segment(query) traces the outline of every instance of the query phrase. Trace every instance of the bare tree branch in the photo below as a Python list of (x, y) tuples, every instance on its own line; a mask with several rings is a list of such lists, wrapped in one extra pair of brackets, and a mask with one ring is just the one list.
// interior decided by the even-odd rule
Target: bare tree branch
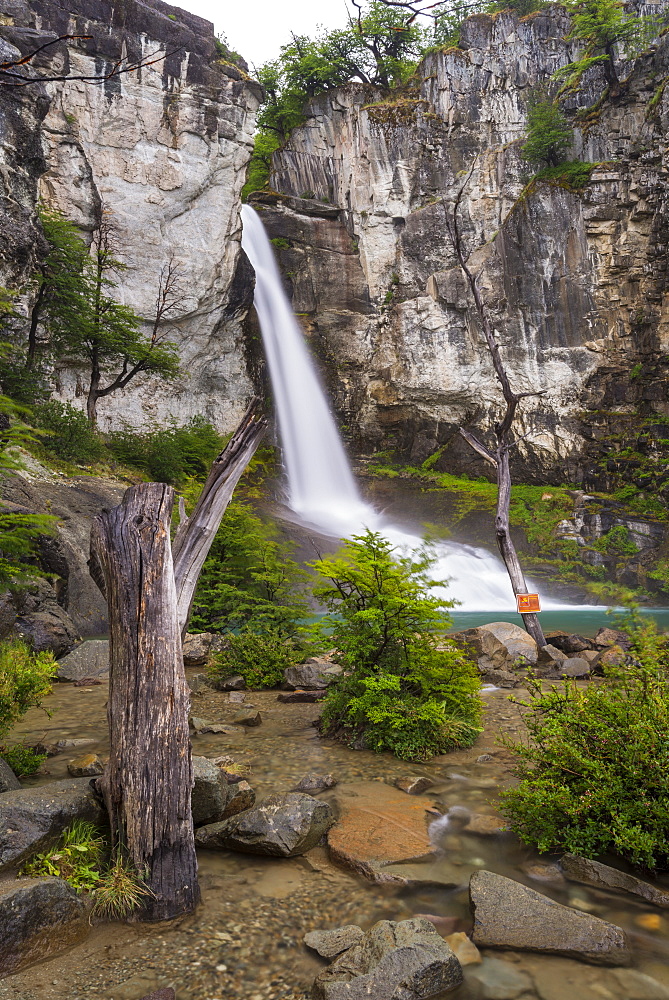
[(465, 429), (460, 427), (458, 430), (460, 434), (467, 443), (488, 462), (497, 468), (497, 460), (494, 454), (487, 449), (477, 438)]
[(47, 82), (81, 81), (99, 85), (115, 77), (134, 72), (157, 63), (180, 51), (182, 47), (161, 53), (157, 50), (140, 60), (133, 62), (127, 62), (123, 59), (118, 60), (107, 73), (93, 74), (50, 74), (27, 76), (18, 71), (22, 67), (29, 66), (33, 59), (46, 49), (61, 42), (72, 41), (86, 41), (94, 39), (92, 35), (77, 35), (67, 34), (56, 37), (41, 45), (20, 59), (0, 63), (0, 85), (18, 87)]

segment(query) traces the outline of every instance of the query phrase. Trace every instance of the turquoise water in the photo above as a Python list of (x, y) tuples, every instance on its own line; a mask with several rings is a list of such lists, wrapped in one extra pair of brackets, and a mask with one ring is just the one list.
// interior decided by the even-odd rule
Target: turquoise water
[[(591, 606), (593, 607), (566, 607), (562, 609), (542, 612), (539, 617), (545, 633), (560, 630), (570, 633), (576, 633), (592, 637), (600, 627), (616, 627), (616, 620), (623, 615), (622, 611), (609, 613), (606, 607)], [(454, 610), (449, 613), (454, 623), (453, 630), (463, 630), (496, 621), (504, 621), (523, 626), (522, 618), (518, 613), (480, 612), (466, 612)], [(654, 619), (661, 630), (669, 630), (669, 608), (649, 608), (638, 612), (642, 617)]]

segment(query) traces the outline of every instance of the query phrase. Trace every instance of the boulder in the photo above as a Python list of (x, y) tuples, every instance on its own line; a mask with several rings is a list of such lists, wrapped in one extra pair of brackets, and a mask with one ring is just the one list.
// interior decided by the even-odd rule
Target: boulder
[[(77, 626), (68, 613), (59, 603), (57, 590), (45, 578), (40, 578), (27, 586), (5, 594), (0, 599), (0, 631), (3, 636), (9, 633), (24, 640), (37, 652), (50, 651), (57, 657), (68, 653), (81, 639)], [(51, 571), (59, 574), (68, 567), (58, 564), (61, 560), (57, 560)], [(3, 501), (3, 509), (7, 506)]]
[(410, 776), (406, 777), (400, 777), (396, 779), (394, 783), (396, 787), (410, 795), (417, 795), (421, 794), (433, 785), (434, 781), (430, 778), (426, 776)]
[(104, 766), (98, 755), (90, 753), (82, 755), (70, 761), (67, 766), (68, 773), (73, 777), (92, 777), (102, 774), (104, 770)]
[(631, 648), (632, 642), (629, 635), (621, 630), (606, 627), (602, 627), (598, 631), (594, 638), (594, 645), (600, 648), (604, 648), (612, 646), (619, 646), (626, 652)]
[(306, 946), (315, 951), (322, 957), (329, 959), (334, 958), (358, 943), (365, 936), (363, 931), (358, 925), (350, 924), (339, 928), (328, 930), (317, 930), (306, 934), (303, 939)]
[(280, 693), (277, 697), (277, 701), (284, 703), (314, 703), (323, 699), (327, 693), (327, 689), (315, 689), (310, 691), (298, 690)]
[(539, 648), (538, 653), (538, 658), (537, 662), (539, 666), (551, 665), (555, 663), (559, 664), (563, 660), (567, 659), (567, 654), (563, 652), (555, 646), (547, 643), (545, 646)]
[(242, 779), (228, 783), (226, 801), (223, 816), (224, 820), (252, 808), (256, 800), (256, 795), (254, 789), (246, 780)]
[(485, 683), (494, 685), (495, 687), (508, 689), (521, 686), (522, 682), (518, 676), (510, 671), (493, 667), (492, 662), (489, 657), (480, 657), (478, 660), (478, 667), (481, 674), (481, 680)]
[(254, 807), (220, 824), (213, 824), (219, 829), (203, 831), (195, 841), (201, 846), (216, 847), (248, 853), (273, 856), (290, 857), (303, 854), (315, 846), (334, 821), (334, 815), (329, 805), (325, 802), (300, 793), (270, 796)]
[(427, 810), (433, 808), (433, 800), (419, 795), (407, 798), (406, 794), (382, 782), (367, 781), (338, 786), (333, 798), (338, 812), (338, 823), (328, 832), (328, 848), (333, 861), (376, 882), (392, 882), (397, 880), (393, 875), (384, 871), (385, 866), (432, 856), (434, 848), (429, 839), (427, 828)]
[(105, 814), (91, 787), (89, 777), (52, 782), (45, 786), (9, 791), (0, 796), (0, 870), (11, 865), (17, 865), (31, 855), (38, 852), (75, 820), (80, 819), (99, 824), (103, 822)]
[(5, 883), (0, 887), (0, 977), (12, 974), (24, 967), (42, 959), (53, 956), (85, 938), (90, 929), (83, 900), (65, 881), (57, 878), (44, 878), (34, 880)]
[(587, 659), (580, 657), (568, 657), (557, 664), (557, 671), (561, 677), (581, 678), (590, 676), (591, 671), (591, 666)]
[(623, 930), (590, 914), (567, 907), (520, 883), (488, 871), (477, 871), (470, 878), (470, 901), (474, 918), (473, 942), (479, 947), (505, 948), (555, 954), (600, 965), (629, 965), (631, 956)]
[(202, 673), (198, 673), (188, 679), (188, 684), (190, 689), (193, 694), (199, 694), (212, 689), (212, 686), (210, 681), (206, 674)]
[(615, 645), (606, 648), (602, 651), (597, 660), (596, 665), (598, 669), (609, 667), (619, 667), (624, 665), (627, 660), (627, 654), (621, 646)]
[(222, 771), (213, 763), (204, 757), (194, 755), (192, 759), (195, 782), (191, 795), (191, 805), (194, 826), (216, 822), (223, 819), (228, 793), (228, 783)]
[(462, 968), (452, 950), (428, 920), (416, 918), (399, 922), (381, 920), (367, 931), (359, 942), (345, 952), (317, 976), (311, 994), (314, 1000), (428, 1000), (455, 989), (463, 982)]
[(244, 679), (241, 675), (232, 675), (220, 680), (211, 679), (211, 684), (214, 689), (221, 691), (237, 691), (246, 689), (246, 683)]
[(17, 777), (9, 765), (0, 757), (0, 793), (20, 789), (21, 785)]
[(212, 643), (214, 637), (213, 633), (205, 633), (195, 634), (187, 634), (184, 639), (183, 644), (183, 662), (186, 667), (204, 666), (210, 659)]
[(86, 678), (96, 678), (109, 675), (109, 640), (86, 640), (57, 662), (57, 678), (62, 681), (75, 681)]
[(320, 774), (310, 773), (304, 777), (300, 781), (291, 791), (313, 795), (336, 786), (338, 780), (331, 774)]
[(285, 682), (288, 688), (293, 689), (320, 690), (326, 688), (339, 677), (343, 674), (343, 667), (328, 660), (312, 657), (301, 664), (287, 668), (284, 672)]
[(494, 622), (467, 630), (460, 634), (475, 650), (479, 657), (486, 656), (492, 661), (491, 667), (503, 669), (514, 663), (537, 664), (538, 650), (535, 640), (522, 628), (514, 624), (503, 622)]
[(255, 792), (247, 781), (242, 780), (228, 786), (224, 805), (218, 821), (210, 822), (198, 827), (195, 831), (195, 842), (197, 847), (209, 849), (227, 849), (224, 841), (227, 829), (227, 820), (232, 817), (248, 810), (254, 806), (256, 797)]
[(594, 642), (578, 634), (568, 634), (564, 632), (553, 632), (545, 635), (547, 643), (556, 647), (568, 656), (570, 656), (580, 653), (585, 650), (595, 648)]
[(625, 892), (642, 898), (653, 905), (665, 909), (669, 909), (669, 891), (655, 886), (632, 875), (596, 861), (571, 854), (565, 854), (561, 860), (560, 866), (567, 878), (573, 881), (592, 886), (617, 892)]

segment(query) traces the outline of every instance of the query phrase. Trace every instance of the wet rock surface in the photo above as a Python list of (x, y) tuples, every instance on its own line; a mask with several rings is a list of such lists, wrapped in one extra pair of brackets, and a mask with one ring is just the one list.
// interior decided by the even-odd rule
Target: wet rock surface
[(560, 861), (560, 867), (568, 879), (588, 885), (610, 890), (627, 892), (644, 899), (651, 904), (665, 909), (669, 907), (669, 890), (664, 890), (657, 887), (632, 875), (596, 861), (571, 854), (565, 854)]
[(331, 959), (339, 955), (359, 942), (365, 936), (363, 931), (358, 925), (346, 925), (342, 927), (330, 930), (319, 930), (311, 932), (304, 937), (304, 943), (324, 958)]
[(381, 921), (366, 932), (360, 942), (345, 952), (316, 978), (312, 991), (313, 1000), (393, 1000), (427, 1000), (457, 988), (463, 981), (462, 967), (454, 954), (429, 921), (416, 918), (401, 922)]
[(254, 807), (218, 825), (218, 829), (200, 835), (199, 844), (204, 847), (203, 837), (208, 836), (207, 846), (219, 846), (226, 849), (264, 855), (290, 857), (304, 853), (315, 846), (334, 821), (333, 811), (327, 803), (300, 792), (268, 797)]
[(223, 819), (228, 793), (228, 783), (221, 769), (204, 757), (193, 755), (194, 785), (191, 796), (191, 806), (194, 825), (200, 825), (216, 822)]
[(325, 688), (340, 676), (343, 672), (343, 668), (329, 660), (313, 657), (301, 664), (287, 668), (284, 672), (286, 686), (290, 689), (317, 690)]
[(470, 878), (470, 897), (474, 918), (473, 941), (479, 947), (492, 947), (547, 952), (602, 965), (628, 965), (632, 959), (623, 930), (590, 914), (566, 907), (522, 884), (488, 871), (479, 871)]
[(86, 937), (90, 929), (86, 917), (86, 906), (80, 896), (63, 880), (55, 878), (46, 878), (29, 881), (23, 880), (0, 885), (0, 976), (15, 972), (25, 966), (63, 950)]
[(57, 674), (58, 679), (62, 681), (76, 681), (87, 678), (95, 678), (107, 676), (109, 672), (109, 640), (86, 640), (65, 656), (58, 661)]
[(21, 785), (19, 780), (9, 765), (0, 757), (0, 793), (20, 789)]
[(0, 798), (0, 869), (18, 864), (31, 854), (37, 852), (74, 820), (80, 819), (101, 824), (105, 815), (91, 789), (89, 778), (78, 778), (64, 781), (52, 782), (45, 786), (5, 792)]
[(300, 780), (292, 791), (313, 795), (331, 788), (335, 787), (338, 783), (336, 778), (331, 774), (322, 774), (310, 773)]
[(428, 837), (426, 810), (433, 805), (431, 800), (420, 796), (407, 797), (405, 793), (382, 783), (372, 782), (361, 782), (355, 785), (339, 785), (334, 795), (338, 816), (337, 824), (328, 832), (328, 844), (331, 857), (334, 861), (375, 881), (393, 881), (389, 874), (384, 879), (384, 866), (431, 855), (434, 849)]
[(104, 765), (97, 754), (85, 754), (73, 759), (68, 763), (67, 767), (69, 774), (73, 777), (92, 777), (103, 773), (104, 769)]

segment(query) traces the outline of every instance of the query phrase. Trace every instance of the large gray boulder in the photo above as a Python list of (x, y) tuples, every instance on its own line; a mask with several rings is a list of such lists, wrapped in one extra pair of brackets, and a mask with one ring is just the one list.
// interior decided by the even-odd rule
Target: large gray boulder
[(57, 678), (62, 681), (75, 681), (87, 678), (95, 678), (109, 675), (109, 640), (86, 640), (57, 662)]
[(55, 877), (36, 880), (9, 882), (0, 886), (0, 977), (9, 975), (28, 965), (64, 950), (85, 938), (90, 929), (84, 902), (66, 882)]
[(347, 950), (316, 978), (312, 990), (313, 1000), (428, 1000), (455, 989), (463, 982), (462, 968), (451, 948), (439, 935), (432, 923), (422, 917), (399, 922), (381, 920), (365, 933), (361, 941)]
[(617, 966), (630, 964), (631, 956), (623, 930), (590, 914), (567, 907), (515, 881), (488, 871), (477, 871), (470, 878), (470, 900), (474, 918), (473, 942), (479, 947), (495, 947), (555, 954), (596, 964)]
[(669, 891), (655, 886), (632, 875), (593, 860), (571, 854), (565, 854), (560, 862), (560, 867), (568, 879), (584, 884), (613, 891), (629, 893), (642, 898), (653, 905), (669, 910)]
[(538, 648), (534, 639), (523, 629), (516, 625), (505, 622), (495, 622), (467, 630), (458, 635), (474, 647), (479, 657), (486, 657), (493, 668), (504, 669), (514, 663), (537, 664)]
[(183, 646), (183, 655), (184, 665), (188, 667), (201, 666), (205, 665), (214, 654), (226, 648), (227, 640), (219, 634), (206, 632), (187, 634), (184, 639)]
[(228, 792), (228, 783), (226, 777), (219, 767), (204, 757), (198, 756), (193, 756), (194, 785), (191, 795), (191, 806), (194, 826), (217, 822), (223, 819)]
[(331, 959), (339, 955), (361, 941), (364, 936), (364, 932), (358, 925), (350, 924), (338, 928), (317, 930), (307, 933), (303, 939), (307, 947), (314, 950), (324, 958)]
[(245, 811), (221, 824), (216, 824), (217, 829), (207, 828), (208, 842), (204, 842), (205, 833), (196, 839), (199, 846), (216, 847), (248, 853), (274, 856), (291, 857), (305, 853), (317, 844), (324, 833), (331, 827), (335, 820), (331, 807), (327, 803), (305, 794), (290, 793), (268, 797), (253, 808)]
[(90, 786), (90, 778), (79, 778), (52, 782), (47, 785), (4, 792), (0, 797), (0, 870), (18, 864), (31, 855), (40, 851), (74, 820), (79, 819), (101, 824), (105, 814)]
[(325, 688), (339, 678), (343, 673), (343, 667), (328, 660), (312, 657), (301, 664), (287, 668), (284, 672), (285, 684), (291, 689), (319, 690)]
[(1, 757), (0, 760), (0, 793), (2, 793), (13, 790), (17, 790), (21, 788), (21, 784), (11, 768)]

